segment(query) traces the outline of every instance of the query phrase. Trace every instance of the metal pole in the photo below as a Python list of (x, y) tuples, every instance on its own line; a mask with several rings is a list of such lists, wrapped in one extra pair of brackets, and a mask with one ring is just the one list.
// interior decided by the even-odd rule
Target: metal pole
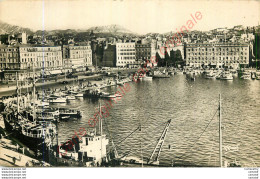
[(16, 78), (17, 92), (17, 111), (19, 114), (19, 93), (18, 80), (18, 75), (16, 71)]
[(220, 167), (222, 167), (222, 130), (221, 119), (222, 121), (221, 112), (221, 94), (219, 94), (219, 157)]

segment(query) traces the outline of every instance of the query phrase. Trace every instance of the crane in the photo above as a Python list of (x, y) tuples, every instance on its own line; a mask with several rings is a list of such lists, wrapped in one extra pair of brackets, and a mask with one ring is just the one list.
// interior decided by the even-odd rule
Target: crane
[(171, 122), (171, 118), (170, 120), (168, 120), (164, 129), (157, 143), (157, 144), (154, 149), (148, 161), (148, 164), (154, 164), (159, 165), (159, 160), (160, 154), (165, 138), (167, 134), (167, 132), (169, 128)]

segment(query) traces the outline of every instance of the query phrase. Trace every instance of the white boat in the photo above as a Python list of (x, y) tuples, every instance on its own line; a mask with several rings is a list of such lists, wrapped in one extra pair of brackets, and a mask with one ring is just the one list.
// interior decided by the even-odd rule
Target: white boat
[(233, 78), (232, 74), (228, 72), (224, 72), (224, 74), (223, 72), (220, 78), (222, 80), (233, 80)]
[(117, 80), (116, 83), (118, 85), (124, 85), (125, 83), (125, 81), (123, 80)]
[(159, 71), (154, 71), (153, 78), (170, 78), (170, 76), (166, 70), (165, 70), (162, 72), (158, 70)]
[(143, 79), (145, 81), (152, 81), (153, 77), (149, 76), (144, 76)]
[(119, 94), (116, 94), (107, 96), (108, 98), (112, 98), (121, 97), (123, 96)]
[(100, 97), (104, 97), (105, 98), (110, 96), (110, 94), (106, 92), (100, 92)]
[(66, 96), (66, 99), (70, 101), (71, 100), (76, 100), (76, 97), (73, 95), (70, 95)]
[(39, 107), (44, 107), (49, 106), (49, 102), (45, 101), (42, 101), (38, 100), (34, 103)]
[(217, 75), (216, 74), (215, 72), (211, 71), (207, 73), (205, 78), (209, 79), (213, 79), (211, 78), (215, 79)]
[(252, 73), (251, 77), (254, 81), (256, 78), (256, 74), (254, 73)]
[(49, 102), (52, 103), (66, 103), (66, 98), (52, 98), (54, 99), (49, 99)]
[(79, 93), (74, 96), (76, 97), (83, 97), (85, 95), (83, 93)]
[(249, 73), (245, 73), (239, 78), (244, 79), (251, 79), (251, 74)]

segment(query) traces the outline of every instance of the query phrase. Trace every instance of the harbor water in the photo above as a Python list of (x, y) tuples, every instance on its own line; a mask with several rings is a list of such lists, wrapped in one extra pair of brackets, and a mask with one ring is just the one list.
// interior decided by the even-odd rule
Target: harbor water
[[(184, 75), (175, 75), (170, 78), (161, 78), (150, 81), (130, 82), (130, 89), (109, 111), (109, 116), (103, 120), (103, 131), (109, 140), (113, 139), (120, 156), (124, 155), (142, 158), (147, 161), (154, 149), (159, 139), (167, 121), (171, 119), (171, 124), (164, 143), (159, 160), (161, 164), (188, 164), (196, 166), (219, 166), (219, 132), (218, 113), (219, 93), (222, 97), (222, 108), (223, 159), (231, 162), (235, 160), (240, 162), (243, 167), (260, 166), (260, 122), (259, 118), (260, 114), (260, 80), (244, 80), (237, 78), (230, 81), (211, 79), (206, 79), (202, 76), (197, 76), (196, 81), (192, 81)], [(59, 141), (62, 143), (71, 138), (82, 127), (88, 130), (92, 129), (88, 123), (98, 109), (99, 102), (104, 106), (104, 99), (79, 98), (64, 105), (57, 104), (52, 106), (60, 106), (80, 110), (83, 118), (66, 121), (60, 121), (58, 129)], [(109, 92), (115, 92), (119, 90), (118, 86), (113, 86), (102, 90)], [(60, 84), (50, 88), (62, 88), (65, 86)], [(141, 130), (135, 129), (141, 125)], [(129, 136), (134, 130), (136, 130), (133, 134)]]

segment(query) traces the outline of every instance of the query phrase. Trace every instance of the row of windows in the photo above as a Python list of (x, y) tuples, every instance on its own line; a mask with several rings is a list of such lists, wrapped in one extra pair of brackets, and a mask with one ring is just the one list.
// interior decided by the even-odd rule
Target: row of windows
[(0, 62), (0, 65), (1, 69), (6, 68), (19, 68), (19, 65), (15, 64), (1, 64)]
[(73, 50), (83, 50), (90, 49), (90, 46), (81, 46), (79, 47), (71, 47), (68, 49)]
[(121, 64), (134, 64), (136, 62), (134, 61), (119, 61), (116, 63)]
[[(211, 53), (213, 54), (209, 53), (205, 52), (207, 53), (188, 53), (187, 55), (191, 56), (192, 54), (193, 56), (200, 55), (221, 55), (221, 51), (220, 53)], [(225, 52), (227, 53), (222, 53), (222, 55), (247, 55), (247, 53), (245, 52), (243, 53), (242, 51), (240, 54), (237, 52)]]
[(135, 49), (118, 49), (118, 51), (135, 51)]
[(133, 59), (134, 61), (135, 57), (136, 56), (132, 56), (128, 57), (118, 57), (118, 60), (131, 59)]
[(1, 54), (0, 52), (0, 57), (7, 57), (5, 56), (12, 57), (18, 57), (18, 54), (17, 53), (13, 54)]
[(150, 52), (136, 52), (136, 55), (150, 55), (152, 53)]
[(135, 46), (140, 48), (141, 46), (141, 48), (150, 47), (150, 45), (137, 45)]
[(120, 55), (135, 55), (135, 53), (120, 53)]
[(91, 57), (92, 54), (83, 54), (79, 55), (71, 55), (70, 58), (75, 58), (73, 59), (78, 58)]
[[(216, 58), (212, 57), (214, 58), (207, 58), (206, 56), (205, 60), (212, 60), (210, 59), (215, 60), (215, 59), (218, 60), (216, 59), (222, 60), (220, 59), (225, 60), (226, 58), (226, 60), (230, 59), (230, 60), (234, 59), (232, 60), (239, 60), (239, 57), (235, 58), (237, 57), (231, 58), (233, 57), (227, 58), (229, 57), (224, 58), (226, 57), (220, 58), (222, 57)], [(197, 57), (199, 58), (193, 57), (195, 58), (191, 57), (193, 58), (188, 58), (188, 60), (198, 59), (199, 60), (204, 60), (204, 58)], [(240, 59), (244, 59), (247, 60), (247, 57), (242, 58), (244, 57), (240, 57)]]
[(40, 47), (34, 48), (30, 47), (28, 48), (20, 48), (20, 51), (32, 52), (41, 51), (39, 52), (52, 51), (59, 51), (62, 49), (59, 47), (55, 47), (49, 48), (51, 47), (47, 48), (49, 47)]
[(249, 62), (245, 60), (235, 61), (195, 61), (197, 60), (189, 61), (189, 60), (185, 63), (247, 63)]
[(18, 59), (10, 59), (0, 58), (0, 63), (18, 63)]
[(243, 50), (241, 51), (245, 50), (245, 51), (249, 49), (246, 47), (245, 48), (241, 47), (239, 48), (208, 48), (210, 49), (206, 48), (205, 49), (203, 48), (187, 48), (188, 51), (205, 51), (203, 50), (208, 51), (212, 51), (210, 50), (215, 51), (236, 51)]
[[(24, 62), (29, 62), (38, 61), (36, 62), (40, 61), (43, 61), (43, 58), (35, 58), (37, 59), (33, 58), (22, 58), (21, 60), (22, 64)], [(44, 61), (50, 61), (53, 60), (51, 61), (57, 60), (61, 60), (61, 58), (54, 57), (50, 57), (48, 58), (44, 58)]]
[(54, 62), (42, 62), (32, 63), (22, 64), (21, 67), (24, 68), (33, 67), (33, 66), (37, 68), (46, 67), (52, 67), (59, 66), (62, 64), (58, 62), (60, 61), (56, 61)]
[(81, 50), (79, 51), (71, 51), (71, 54), (82, 54), (93, 53), (90, 51), (85, 51)]
[(137, 49), (137, 51), (142, 51), (140, 52), (147, 51), (151, 51), (151, 49)]
[(61, 55), (61, 52), (56, 52), (52, 53), (54, 52), (50, 53), (46, 52), (48, 53), (21, 53), (21, 57), (32, 56), (50, 56), (48, 55), (52, 56), (50, 55), (55, 56)]
[(135, 48), (135, 45), (117, 45), (117, 48)]
[(6, 48), (2, 48), (4, 49), (0, 49), (0, 52), (5, 52), (18, 51), (17, 48), (11, 48), (13, 49), (8, 48), (10, 49)]
[(247, 44), (218, 44), (214, 45), (210, 44), (187, 44), (187, 46), (193, 46), (202, 47), (207, 46), (212, 47), (213, 46), (217, 47), (222, 46), (244, 46)]

